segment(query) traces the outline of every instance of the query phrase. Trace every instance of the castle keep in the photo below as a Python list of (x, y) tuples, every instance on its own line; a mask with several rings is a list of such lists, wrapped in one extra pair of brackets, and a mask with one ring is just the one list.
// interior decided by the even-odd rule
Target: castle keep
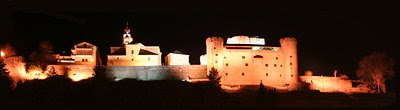
[(281, 89), (295, 90), (297, 87), (298, 76), (297, 55), (296, 39), (292, 38), (284, 38), (280, 39), (281, 47), (264, 46), (265, 42), (263, 38), (252, 37), (242, 36), (236, 36), (227, 39), (227, 44), (224, 44), (224, 39), (220, 37), (211, 37), (206, 39), (207, 53), (207, 68), (208, 72), (211, 68), (216, 68), (219, 72), (222, 77), (221, 82), (222, 85), (258, 85), (262, 83), (266, 86)]

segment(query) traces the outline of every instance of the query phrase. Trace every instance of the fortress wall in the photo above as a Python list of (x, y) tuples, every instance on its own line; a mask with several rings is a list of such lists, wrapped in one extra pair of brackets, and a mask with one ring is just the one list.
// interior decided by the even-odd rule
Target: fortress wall
[(153, 80), (188, 80), (189, 78), (196, 79), (207, 78), (207, 66), (205, 65), (165, 65), (161, 66), (111, 66), (107, 67), (106, 73), (109, 73), (107, 77), (112, 78), (116, 80), (127, 78), (142, 80), (148, 81)]

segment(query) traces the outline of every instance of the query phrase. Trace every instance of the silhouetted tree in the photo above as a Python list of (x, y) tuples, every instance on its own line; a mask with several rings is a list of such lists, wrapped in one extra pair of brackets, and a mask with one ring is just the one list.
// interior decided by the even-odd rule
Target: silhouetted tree
[(386, 93), (386, 87), (385, 83), (386, 79), (390, 78), (394, 76), (394, 70), (393, 68), (394, 64), (394, 60), (386, 55), (385, 53), (379, 52), (374, 52), (362, 58), (359, 62), (359, 66), (357, 71), (357, 75), (360, 79), (362, 82), (367, 83), (370, 87), (372, 89), (377, 89), (379, 93), (380, 92)]
[(221, 76), (219, 76), (219, 71), (213, 67), (214, 68), (210, 68), (212, 69), (210, 70), (208, 75), (207, 76), (209, 80), (210, 83), (214, 85), (219, 87), (220, 86), (219, 82), (220, 83)]
[(100, 65), (96, 65), (93, 69), (95, 73), (94, 78), (96, 80), (103, 80), (107, 79), (106, 72), (106, 66)]
[(0, 96), (3, 97), (8, 96), (12, 88), (12, 81), (10, 77), (9, 78), (9, 73), (7, 69), (6, 70), (5, 65), (3, 61), (1, 59), (0, 61)]
[(41, 41), (38, 48), (38, 51), (33, 51), (30, 56), (31, 61), (36, 64), (41, 66), (42, 68), (49, 64), (56, 62), (56, 60), (54, 56), (53, 55), (53, 48), (54, 48), (51, 42), (49, 41)]

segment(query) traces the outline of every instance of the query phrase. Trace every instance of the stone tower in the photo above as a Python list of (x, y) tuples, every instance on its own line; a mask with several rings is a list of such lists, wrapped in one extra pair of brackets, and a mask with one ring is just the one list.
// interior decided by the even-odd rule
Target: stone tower
[(206, 39), (207, 55), (207, 74), (208, 74), (212, 67), (213, 67), (219, 71), (221, 75), (221, 73), (223, 70), (222, 66), (223, 61), (222, 61), (224, 56), (223, 53), (223, 49), (224, 42), (223, 38), (219, 37), (210, 37)]
[(133, 40), (132, 36), (131, 38), (130, 30), (128, 26), (128, 21), (126, 24), (126, 27), (124, 31), (125, 31), (125, 34), (123, 34), (123, 44), (125, 45), (131, 43)]
[(298, 86), (298, 69), (297, 50), (297, 41), (295, 38), (289, 37), (284, 37), (286, 38), (281, 38), (280, 41), (282, 51), (284, 59), (284, 63), (285, 75), (286, 79), (285, 83), (288, 87), (289, 91), (294, 90), (296, 90)]

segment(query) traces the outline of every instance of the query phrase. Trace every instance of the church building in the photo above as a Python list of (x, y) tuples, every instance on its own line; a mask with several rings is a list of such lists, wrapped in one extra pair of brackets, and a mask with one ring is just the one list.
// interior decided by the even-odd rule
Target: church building
[(120, 47), (111, 47), (110, 49), (111, 51), (109, 55), (107, 55), (108, 60), (107, 62), (107, 66), (154, 66), (161, 65), (161, 52), (159, 46), (146, 46), (140, 43), (133, 43), (133, 38), (130, 33), (130, 30), (127, 23), (125, 30), (125, 35), (124, 33), (122, 37), (122, 41), (124, 46)]

